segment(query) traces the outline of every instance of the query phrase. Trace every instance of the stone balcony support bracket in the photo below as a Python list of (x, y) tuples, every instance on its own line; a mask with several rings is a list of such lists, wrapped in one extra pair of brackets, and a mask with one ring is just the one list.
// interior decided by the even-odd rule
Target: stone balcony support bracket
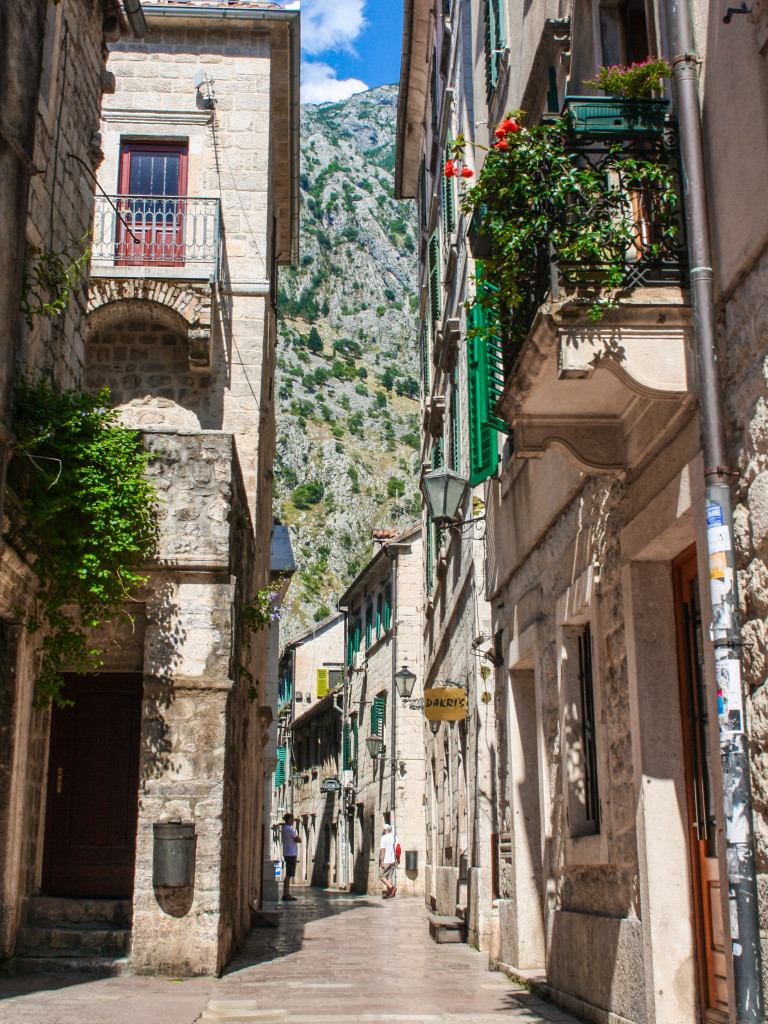
[(524, 458), (541, 457), (549, 447), (557, 447), (583, 471), (593, 473), (621, 472), (625, 467), (625, 442), (621, 420), (615, 417), (594, 418), (533, 416), (517, 419), (513, 427), (516, 456)]
[(603, 326), (599, 325), (559, 326), (558, 331), (558, 377), (562, 380), (588, 378), (600, 367), (615, 373), (631, 391), (649, 398), (679, 398), (688, 391), (688, 377), (686, 355), (686, 332), (683, 326)]

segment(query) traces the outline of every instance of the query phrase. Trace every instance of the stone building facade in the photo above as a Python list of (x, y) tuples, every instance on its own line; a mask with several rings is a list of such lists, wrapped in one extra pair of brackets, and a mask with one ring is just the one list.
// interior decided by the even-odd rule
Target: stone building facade
[(326, 779), (340, 780), (341, 720), (340, 694), (344, 655), (344, 616), (337, 611), (285, 645), (280, 655), (277, 712), (278, 741), (276, 769), (273, 777), (272, 856), (275, 862), (282, 860), (281, 825), (285, 812), (294, 813), (303, 841), (296, 874), (297, 882), (327, 885), (338, 883), (341, 875), (340, 834), (343, 823), (338, 788), (321, 788)]
[[(702, 452), (691, 306), (683, 252), (677, 268), (653, 279), (640, 272), (598, 323), (590, 321), (583, 297), (559, 276), (546, 281), (518, 350), (504, 353), (501, 380), (486, 388), (485, 427), (493, 441), (481, 493), (485, 506), (484, 573), (474, 584), (491, 609), (495, 736), (490, 737), (492, 862), (491, 963), (506, 965), (588, 1021), (682, 1022), (733, 1020), (734, 998), (714, 654), (707, 624), (712, 621)], [(446, 143), (459, 131), (486, 148), (507, 112), (523, 109), (527, 125), (594, 89), (585, 84), (602, 67), (668, 53), (667, 4), (514, 5), (503, 0), (435, 5), (415, 0), (406, 6), (396, 177), (399, 195), (420, 199), (423, 339), (431, 381), (425, 406), (425, 435), (438, 412), (451, 407), (451, 380), (441, 373), (448, 345), (470, 348), (488, 332), (468, 332), (460, 306), (475, 299), (477, 262), (465, 273), (460, 252), (471, 218), (454, 207), (454, 236), (442, 172)], [(722, 12), (694, 3), (697, 57), (702, 58), (701, 95), (721, 332), (720, 357), (731, 441), (745, 657), (752, 739), (758, 870), (765, 873), (764, 762), (761, 752), (765, 670), (764, 334), (765, 216), (756, 199), (766, 142), (764, 96), (756, 84), (763, 70), (764, 10), (722, 25)], [(466, 164), (478, 172), (484, 150), (469, 148)], [(470, 421), (470, 446), (489, 436)], [(738, 117), (729, 117), (738, 96), (746, 99)]]
[[(70, 831), (80, 830), (66, 864), (56, 841), (61, 778), (66, 792), (68, 771), (39, 768), (37, 800), (28, 802), (39, 835), (31, 860), (29, 924), (22, 931), (16, 953), (49, 957), (55, 936), (41, 922), (60, 924), (56, 915), (103, 913), (90, 897), (106, 901), (111, 915), (89, 943), (71, 926), (72, 955), (95, 954), (101, 969), (180, 975), (218, 973), (242, 939), (260, 902), (265, 846), (264, 754), (272, 717), (268, 696), (269, 629), (248, 630), (244, 608), (271, 585), (273, 390), (277, 267), (297, 257), (298, 117), (298, 15), (263, 4), (164, 3), (143, 6), (149, 32), (144, 42), (114, 43), (109, 62), (118, 86), (102, 112), (100, 190), (93, 223), (91, 286), (79, 322), (81, 348), (61, 362), (71, 374), (79, 356), (86, 389), (108, 388), (125, 424), (140, 431), (153, 457), (149, 471), (160, 496), (158, 549), (127, 631), (118, 624), (93, 639), (104, 652), (102, 673), (77, 685), (78, 743), (63, 755), (74, 779), (106, 730), (102, 716), (113, 714), (109, 757), (124, 757), (117, 771), (106, 770), (91, 805), (125, 806), (119, 875), (96, 847), (100, 826), (81, 804), (88, 794), (69, 790)], [(158, 827), (179, 824), (194, 834), (192, 867), (184, 880), (165, 884), (160, 873)], [(61, 757), (67, 709), (54, 709), (52, 731)], [(48, 748), (48, 721), (38, 734), (41, 751)], [(78, 857), (89, 865), (75, 879)], [(104, 789), (119, 778), (120, 792)]]
[(114, 89), (114, 79), (106, 70), (107, 44), (130, 30), (121, 5), (111, 0), (96, 3), (79, 0), (58, 7), (43, 0), (9, 0), (0, 10), (0, 83), (5, 101), (0, 133), (0, 300), (2, 343), (0, 347), (0, 508), (3, 536), (0, 557), (0, 791), (0, 961), (12, 964), (20, 926), (26, 922), (29, 895), (40, 891), (51, 711), (33, 706), (41, 636), (28, 634), (21, 622), (35, 606), (37, 581), (31, 567), (34, 554), (12, 524), (16, 503), (12, 494), (6, 495), (5, 476), (11, 442), (11, 406), (14, 378), (21, 372), (43, 377), (56, 389), (82, 386), (87, 291), (77, 287), (63, 313), (50, 319), (35, 312), (30, 328), (22, 314), (22, 272), (32, 270), (42, 254), (68, 252), (74, 258), (84, 252), (93, 217), (94, 175), (103, 157), (98, 133), (102, 94)]
[[(374, 531), (374, 555), (338, 602), (346, 614), (347, 647), (344, 710), (343, 802), (346, 809), (348, 862), (344, 879), (353, 891), (378, 895), (382, 890), (378, 877), (380, 838), (384, 821), (391, 823), (404, 853), (396, 877), (400, 895), (424, 895), (426, 878), (424, 719), (421, 698), (424, 681), (420, 622), (423, 611), (422, 537), (420, 524), (397, 534), (392, 531)], [(415, 687), (408, 701), (398, 696), (394, 676), (404, 665), (416, 676)], [(368, 739), (378, 740), (375, 754), (369, 750)]]

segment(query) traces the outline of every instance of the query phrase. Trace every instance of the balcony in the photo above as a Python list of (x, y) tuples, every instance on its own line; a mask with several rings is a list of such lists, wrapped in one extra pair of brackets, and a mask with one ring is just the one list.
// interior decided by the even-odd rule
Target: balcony
[(220, 204), (218, 199), (174, 196), (102, 196), (96, 198), (93, 235), (91, 277), (162, 278), (177, 280), (215, 280), (218, 269), (220, 226)]
[[(625, 180), (622, 162), (625, 154), (654, 154), (655, 141), (625, 141), (622, 147), (593, 140), (570, 147), (580, 165), (594, 168), (627, 197), (621, 213), (623, 231), (604, 263), (554, 251), (543, 238), (530, 271), (518, 285), (516, 306), (512, 309), (498, 308), (490, 317), (486, 300), (484, 315), (476, 318), (487, 352), (490, 411), (511, 428), (517, 457), (539, 457), (550, 447), (558, 448), (584, 472), (619, 472), (640, 464), (678, 420), (689, 415), (692, 407), (690, 341), (691, 310), (687, 296), (686, 244), (682, 212), (670, 206), (670, 193), (656, 194), (652, 180), (638, 188), (630, 177)], [(601, 308), (603, 283), (613, 267), (613, 300)], [(575, 199), (573, 208), (563, 214), (577, 224), (582, 210)]]

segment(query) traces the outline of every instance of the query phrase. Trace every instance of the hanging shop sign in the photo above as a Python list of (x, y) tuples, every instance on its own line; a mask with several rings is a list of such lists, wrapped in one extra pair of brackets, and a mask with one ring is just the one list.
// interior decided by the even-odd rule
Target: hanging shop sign
[(467, 696), (464, 690), (459, 687), (428, 688), (424, 692), (424, 711), (426, 718), (430, 720), (447, 721), (464, 720), (467, 715)]
[(335, 778), (327, 778), (322, 781), (321, 786), (321, 792), (338, 792), (341, 788), (341, 784), (339, 780)]

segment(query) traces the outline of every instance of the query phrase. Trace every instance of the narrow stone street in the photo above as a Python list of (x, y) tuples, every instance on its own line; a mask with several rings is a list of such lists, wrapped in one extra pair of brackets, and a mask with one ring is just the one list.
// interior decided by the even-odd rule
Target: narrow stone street
[(282, 908), (279, 928), (255, 928), (222, 978), (177, 981), (162, 978), (124, 977), (99, 979), (69, 975), (7, 978), (0, 982), (0, 1021), (4, 1024), (194, 1024), (270, 1024), (285, 1021), (294, 1024), (326, 1024), (382, 1021), (391, 1024), (435, 1024), (455, 1021), (464, 1024), (501, 1024), (512, 1021), (568, 1023), (576, 1019), (516, 987), (505, 976), (487, 971), (487, 955), (460, 944), (436, 945), (429, 939), (423, 902), (419, 898), (381, 902), (365, 897), (314, 889), (297, 889), (298, 901)]

